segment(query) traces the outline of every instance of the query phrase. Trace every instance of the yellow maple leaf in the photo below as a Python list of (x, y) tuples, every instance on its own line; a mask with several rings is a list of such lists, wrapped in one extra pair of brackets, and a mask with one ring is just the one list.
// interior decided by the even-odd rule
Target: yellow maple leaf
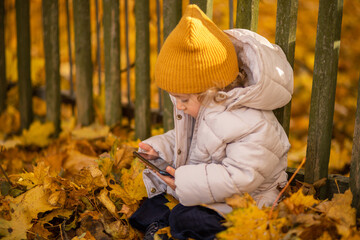
[(237, 239), (251, 240), (252, 239), (256, 240), (261, 239), (280, 239), (281, 233), (280, 229), (287, 224), (286, 218), (268, 219), (268, 215), (267, 211), (260, 209), (254, 204), (251, 202), (249, 202), (247, 207), (240, 208), (236, 208), (230, 213), (226, 215), (227, 222), (224, 224), (229, 227), (224, 231), (216, 235), (218, 239), (230, 240)]
[(110, 129), (109, 127), (105, 125), (94, 124), (89, 126), (76, 129), (71, 132), (73, 140), (74, 139), (85, 139), (89, 140), (93, 139), (104, 138), (108, 135)]
[(125, 168), (121, 170), (121, 177), (120, 179), (121, 185), (116, 183), (113, 179), (109, 181), (109, 186), (111, 189), (110, 194), (114, 195), (122, 200), (124, 204), (120, 212), (124, 213), (126, 216), (130, 216), (132, 212), (133, 212), (137, 209), (140, 202), (144, 197), (147, 197), (147, 193), (143, 182), (142, 175), (142, 171), (144, 168), (143, 164), (136, 160), (134, 160), (131, 165), (130, 169), (125, 169)]
[(306, 208), (308, 208), (318, 204), (321, 201), (314, 199), (313, 195), (311, 195), (305, 196), (303, 193), (302, 188), (288, 198), (284, 199), (283, 202), (287, 207), (290, 212), (297, 214), (304, 212)]
[(316, 208), (322, 212), (328, 217), (336, 221), (337, 223), (337, 229), (339, 233), (345, 237), (348, 237), (350, 234), (350, 227), (355, 226), (356, 222), (356, 210), (351, 206), (353, 195), (349, 189), (343, 194), (334, 194), (334, 195), (331, 201), (325, 201), (319, 204)]
[(41, 147), (43, 147), (47, 146), (50, 142), (49, 136), (53, 133), (54, 133), (54, 126), (52, 122), (49, 122), (42, 124), (38, 121), (36, 121), (31, 124), (29, 130), (24, 129), (22, 135), (22, 141), (24, 145), (33, 145)]
[(32, 225), (32, 220), (36, 218), (39, 213), (45, 212), (57, 208), (51, 205), (47, 202), (48, 197), (44, 190), (41, 186), (36, 186), (25, 193), (14, 199), (9, 197), (5, 198), (10, 200), (10, 205), (12, 210), (11, 217), (11, 221), (7, 221), (3, 219), (0, 219), (0, 237), (6, 237), (6, 239), (27, 239), (26, 235), (27, 231)]
[(49, 171), (50, 167), (46, 166), (44, 162), (39, 162), (38, 165), (34, 167), (34, 171), (32, 172), (28, 172), (17, 174), (11, 175), (10, 178), (14, 180), (18, 184), (27, 187), (27, 189), (30, 189), (37, 185), (44, 184), (44, 182), (45, 178), (53, 176), (56, 176), (56, 173), (52, 172)]

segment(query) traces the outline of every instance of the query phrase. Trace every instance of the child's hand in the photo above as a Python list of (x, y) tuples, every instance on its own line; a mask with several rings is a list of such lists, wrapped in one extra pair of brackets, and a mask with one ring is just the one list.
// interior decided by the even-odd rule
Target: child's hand
[(159, 157), (159, 154), (149, 145), (143, 142), (140, 142), (139, 145), (140, 148), (144, 150), (147, 154)]
[(174, 175), (175, 177), (175, 169), (169, 166), (166, 169), (166, 170), (169, 174), (173, 176), (173, 177), (166, 176), (159, 174), (161, 173), (156, 173), (158, 177), (159, 177), (169, 186), (174, 190), (176, 189)]

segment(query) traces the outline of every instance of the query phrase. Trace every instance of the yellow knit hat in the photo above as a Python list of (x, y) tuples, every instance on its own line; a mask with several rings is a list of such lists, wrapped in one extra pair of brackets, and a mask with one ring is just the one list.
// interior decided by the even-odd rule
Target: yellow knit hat
[(236, 53), (233, 45), (228, 37), (195, 5), (188, 5), (185, 12), (180, 21), (167, 38), (159, 54), (155, 67), (155, 82), (161, 88), (172, 93), (198, 93), (203, 92), (212, 87), (217, 87), (222, 88), (234, 81), (239, 71)]

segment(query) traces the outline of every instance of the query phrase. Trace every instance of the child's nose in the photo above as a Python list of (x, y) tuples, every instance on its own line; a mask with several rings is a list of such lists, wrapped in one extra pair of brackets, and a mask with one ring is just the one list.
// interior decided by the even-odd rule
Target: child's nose
[(179, 101), (177, 99), (176, 104), (176, 108), (179, 110), (185, 110), (185, 106)]

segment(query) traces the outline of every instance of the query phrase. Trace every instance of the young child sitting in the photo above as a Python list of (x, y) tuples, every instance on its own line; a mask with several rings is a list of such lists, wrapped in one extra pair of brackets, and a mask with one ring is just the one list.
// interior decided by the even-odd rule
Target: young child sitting
[[(169, 93), (174, 104), (175, 128), (162, 135), (152, 137), (139, 144), (140, 151), (159, 156), (166, 160), (171, 166), (166, 169), (174, 178), (157, 174), (149, 169), (144, 169), (143, 178), (149, 197), (137, 211), (129, 219), (131, 225), (145, 233), (145, 239), (152, 239), (157, 230), (166, 226), (170, 226), (172, 236), (177, 239), (213, 239), (217, 233), (225, 229), (221, 222), (225, 220), (217, 211), (228, 213), (233, 209), (224, 202), (226, 198), (247, 192), (253, 197), (259, 207), (272, 205), (279, 193), (278, 187), (283, 187), (287, 181), (287, 153), (290, 147), (287, 136), (272, 111), (285, 105), (290, 101), (293, 89), (293, 71), (281, 49), (256, 33), (242, 29), (222, 31), (195, 5), (189, 5), (178, 24), (165, 41), (157, 60), (155, 70), (155, 80), (158, 86)], [(164, 192), (173, 195), (180, 203), (171, 210), (165, 204)], [(204, 204), (210, 207), (200, 206)]]

